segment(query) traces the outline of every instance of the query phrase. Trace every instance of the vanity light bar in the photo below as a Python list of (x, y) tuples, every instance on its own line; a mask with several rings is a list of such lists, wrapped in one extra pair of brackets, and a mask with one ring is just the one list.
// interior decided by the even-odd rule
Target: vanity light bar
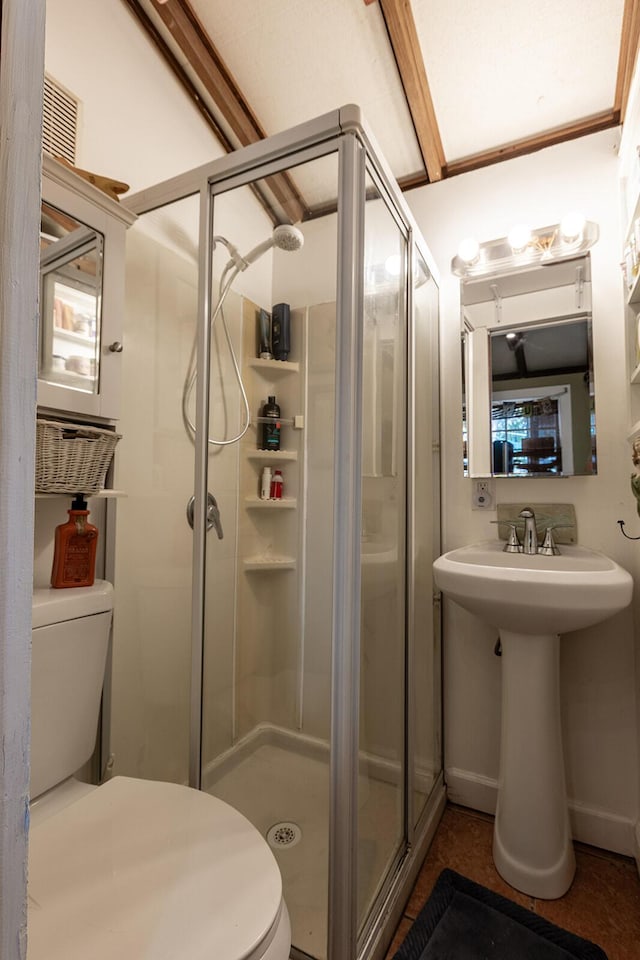
[(597, 223), (585, 220), (579, 213), (566, 215), (560, 223), (532, 230), (524, 224), (518, 224), (510, 231), (508, 237), (482, 243), (478, 243), (474, 238), (466, 238), (461, 243), (457, 255), (451, 260), (451, 272), (458, 277), (471, 278), (492, 274), (506, 274), (535, 266), (561, 262), (581, 255), (591, 248), (599, 237), (599, 228)]

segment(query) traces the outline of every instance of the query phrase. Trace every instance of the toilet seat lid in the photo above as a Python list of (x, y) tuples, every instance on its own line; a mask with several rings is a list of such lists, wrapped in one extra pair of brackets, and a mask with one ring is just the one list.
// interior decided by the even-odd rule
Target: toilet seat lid
[(29, 878), (28, 960), (63, 960), (131, 958), (137, 960), (238, 960), (250, 957), (278, 919), (282, 897), (281, 875), (268, 845), (248, 820), (230, 806), (208, 794), (177, 785), (117, 777), (35, 826), (30, 833)]

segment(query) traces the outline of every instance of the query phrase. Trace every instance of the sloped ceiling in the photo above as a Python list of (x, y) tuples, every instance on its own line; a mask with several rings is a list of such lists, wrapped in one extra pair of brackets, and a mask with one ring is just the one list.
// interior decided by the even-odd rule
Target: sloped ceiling
[[(360, 105), (400, 185), (409, 188), (622, 123), (640, 30), (640, 0), (493, 0), (489, 3), (466, 0), (258, 0), (123, 0), (190, 94), (198, 109), (229, 151), (351, 102)], [(327, 200), (318, 183), (305, 183), (283, 178), (282, 196), (297, 196), (299, 219)]]

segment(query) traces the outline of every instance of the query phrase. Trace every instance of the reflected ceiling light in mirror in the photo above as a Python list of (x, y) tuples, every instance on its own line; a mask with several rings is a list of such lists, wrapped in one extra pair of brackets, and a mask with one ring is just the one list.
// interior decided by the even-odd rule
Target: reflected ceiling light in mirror
[(511, 332), (506, 333), (505, 337), (507, 342), (507, 345), (510, 350), (515, 351), (522, 346), (526, 338), (522, 332), (511, 331)]
[(451, 264), (452, 273), (460, 278), (471, 278), (503, 275), (528, 269), (537, 265), (545, 265), (571, 259), (588, 251), (598, 239), (599, 229), (595, 222), (586, 220), (580, 213), (571, 213), (562, 219), (561, 223), (535, 229), (522, 225), (513, 228), (506, 237), (478, 244), (476, 257), (467, 259), (473, 248), (464, 240)]

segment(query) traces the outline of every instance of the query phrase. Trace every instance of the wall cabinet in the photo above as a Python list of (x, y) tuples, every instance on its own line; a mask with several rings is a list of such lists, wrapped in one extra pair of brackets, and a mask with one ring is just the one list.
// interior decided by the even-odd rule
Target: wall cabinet
[(119, 412), (122, 341), (122, 318), (124, 306), (124, 262), (126, 229), (136, 220), (135, 215), (62, 164), (45, 155), (43, 159), (42, 208), (40, 247), (40, 311), (37, 401), (40, 408), (100, 420), (118, 420)]

